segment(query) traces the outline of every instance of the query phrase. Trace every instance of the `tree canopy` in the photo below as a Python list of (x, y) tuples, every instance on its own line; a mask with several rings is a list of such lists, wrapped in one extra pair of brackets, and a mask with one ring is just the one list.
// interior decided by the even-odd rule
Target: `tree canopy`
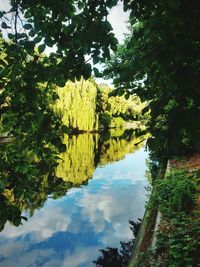
[[(64, 86), (66, 81), (70, 79), (73, 80), (82, 76), (86, 78), (90, 77), (92, 69), (91, 64), (88, 63), (86, 57), (93, 58), (93, 63), (97, 63), (109, 58), (110, 49), (116, 49), (117, 40), (112, 32), (112, 28), (110, 24), (107, 20), (108, 10), (115, 5), (117, 1), (95, 1), (91, 0), (85, 1), (42, 1), (10, 0), (11, 9), (7, 12), (3, 11), (0, 12), (1, 25), (0, 48), (1, 53), (0, 68), (0, 80), (1, 132), (6, 132), (15, 136), (20, 136), (20, 140), (28, 136), (29, 138), (29, 144), (34, 140), (38, 139), (43, 139), (47, 142), (51, 142), (60, 126), (60, 123), (49, 105), (57, 99), (57, 95), (54, 90), (54, 85)], [(51, 54), (45, 48), (53, 47)], [(40, 85), (45, 83), (45, 87)]]
[(135, 93), (149, 102), (152, 117), (150, 127), (153, 137), (149, 143), (155, 148), (165, 150), (167, 158), (171, 154), (179, 154), (200, 149), (199, 136), (200, 131), (199, 124), (200, 91), (199, 87), (200, 81), (199, 71), (200, 63), (199, 35), (200, 29), (200, 1), (169, 0), (159, 1), (142, 1), (134, 0), (132, 1), (124, 1), (124, 9), (130, 11), (130, 16), (129, 25), (130, 33), (123, 45), (119, 46), (118, 50), (112, 57), (108, 63), (108, 67), (105, 73), (110, 77), (112, 77), (117, 88), (116, 95), (125, 92), (129, 94)]

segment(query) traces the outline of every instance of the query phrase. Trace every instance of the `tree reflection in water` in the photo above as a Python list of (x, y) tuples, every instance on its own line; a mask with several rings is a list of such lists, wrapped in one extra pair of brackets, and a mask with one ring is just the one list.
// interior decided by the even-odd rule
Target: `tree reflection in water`
[[(64, 136), (64, 142), (67, 148), (66, 152), (60, 153), (59, 157), (53, 152), (51, 146), (44, 144), (41, 146), (33, 143), (33, 147), (37, 147), (37, 152), (19, 140), (16, 140), (11, 143), (5, 144), (1, 144), (0, 149), (0, 155), (1, 159), (0, 166), (0, 230), (2, 230), (7, 221), (16, 226), (20, 225), (24, 221), (28, 219), (24, 216), (32, 216), (35, 210), (43, 206), (47, 199), (50, 197), (54, 199), (64, 196), (71, 187), (78, 187), (84, 184), (91, 178), (98, 164), (103, 165), (118, 160), (123, 159), (125, 155), (139, 149), (143, 144), (139, 142), (145, 138), (145, 135), (140, 135), (139, 133), (129, 130), (120, 135), (115, 133), (103, 135), (93, 134), (85, 134), (73, 136)], [(122, 247), (124, 254), (130, 244), (122, 243)], [(26, 215), (22, 214), (26, 211)]]
[(138, 219), (137, 223), (131, 220), (129, 222), (132, 235), (131, 239), (128, 241), (121, 241), (120, 244), (120, 249), (116, 248), (108, 247), (104, 249), (100, 249), (101, 255), (94, 262), (95, 265), (96, 263), (96, 267), (127, 267), (133, 251), (134, 242), (139, 230), (141, 223), (141, 219)]

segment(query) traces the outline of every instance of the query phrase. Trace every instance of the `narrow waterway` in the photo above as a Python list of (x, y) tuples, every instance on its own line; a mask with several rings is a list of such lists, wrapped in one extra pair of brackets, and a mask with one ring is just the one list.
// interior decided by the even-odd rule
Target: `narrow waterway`
[[(68, 184), (68, 189), (63, 190), (59, 183), (53, 183), (56, 188), (50, 189), (44, 186), (44, 190), (39, 190), (34, 197), (20, 203), (20, 195), (15, 203), (19, 207), (28, 221), (23, 220), (23, 224), (16, 227), (6, 222), (0, 234), (0, 267), (12, 267), (16, 266), (25, 267), (90, 267), (95, 266), (94, 262), (100, 254), (99, 249), (110, 247), (120, 247), (120, 241), (128, 240), (131, 236), (128, 220), (138, 221), (136, 220), (143, 217), (147, 192), (145, 188), (149, 184), (145, 176), (147, 153), (144, 148), (144, 143), (139, 143), (144, 137), (137, 138), (132, 131), (121, 135), (102, 136), (89, 134), (85, 134), (78, 136), (66, 136), (65, 141), (67, 148), (67, 152), (63, 153), (56, 170), (56, 179)], [(46, 184), (44, 176), (42, 184)], [(14, 203), (13, 196), (10, 201)]]

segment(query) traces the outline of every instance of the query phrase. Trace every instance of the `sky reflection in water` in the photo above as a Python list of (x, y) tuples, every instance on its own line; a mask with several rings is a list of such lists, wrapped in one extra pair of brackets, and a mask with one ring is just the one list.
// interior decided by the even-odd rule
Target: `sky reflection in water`
[(0, 267), (24, 266), (31, 267), (35, 266), (54, 267), (89, 267), (95, 265), (91, 262), (98, 257), (100, 248), (111, 247), (118, 247), (120, 241), (129, 239), (131, 235), (128, 222), (129, 219), (136, 220), (143, 217), (144, 209), (144, 203), (146, 199), (146, 192), (145, 187), (147, 183), (145, 176), (145, 161), (147, 154), (142, 147), (141, 149), (133, 154), (129, 154), (122, 160), (97, 168), (94, 173), (93, 178), (88, 184), (77, 189), (70, 189), (67, 195), (57, 200), (50, 199), (45, 203), (44, 207), (37, 210), (29, 220), (17, 228), (10, 226), (8, 222), (4, 230), (0, 234)]

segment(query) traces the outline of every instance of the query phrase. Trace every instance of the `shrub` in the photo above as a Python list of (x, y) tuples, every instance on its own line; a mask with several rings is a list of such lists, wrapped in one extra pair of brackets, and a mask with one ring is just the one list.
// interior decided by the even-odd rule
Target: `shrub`
[(111, 124), (111, 128), (124, 128), (124, 120), (120, 117), (114, 117), (113, 119), (112, 117)]
[(100, 118), (100, 122), (105, 128), (109, 128), (111, 124), (111, 115), (107, 112), (103, 112), (105, 113), (100, 114), (100, 117), (99, 120)]

